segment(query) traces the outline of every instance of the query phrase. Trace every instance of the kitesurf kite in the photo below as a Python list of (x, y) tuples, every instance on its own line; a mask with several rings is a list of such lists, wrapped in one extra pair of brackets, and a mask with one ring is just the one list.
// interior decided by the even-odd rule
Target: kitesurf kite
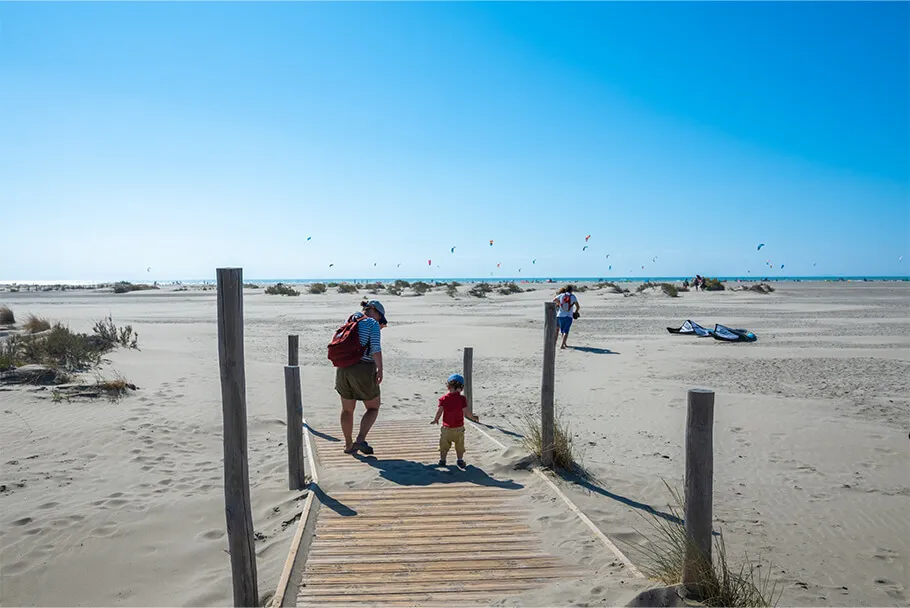
[(306, 240), (309, 241), (313, 238), (310, 236), (309, 238), (308, 236)]
[(612, 270), (612, 266), (611, 264), (608, 268), (608, 270)]
[(500, 268), (501, 267), (501, 263), (497, 263), (497, 268)]
[(151, 268), (152, 267), (148, 267), (147, 270), (147, 272), (150, 272)]
[(585, 237), (585, 242), (587, 242), (591, 237), (591, 235), (590, 234)]
[(766, 244), (762, 243), (757, 245), (757, 250), (759, 250)]
[(489, 245), (492, 247), (494, 243), (494, 240), (492, 239), (490, 240), (489, 241)]
[(397, 263), (397, 267), (400, 267), (401, 266), (400, 262), (398, 265)]
[(780, 268), (783, 269), (785, 265), (783, 264), (781, 264)]
[(611, 254), (606, 254), (606, 259), (609, 259), (610, 255)]
[(329, 265), (330, 268), (334, 266), (334, 264), (332, 263), (330, 264)]
[(454, 245), (451, 249), (451, 253), (455, 253), (454, 252), (456, 248)]
[(587, 245), (583, 247), (583, 251), (585, 251), (588, 247)]
[(430, 260), (432, 259), (428, 260), (428, 266), (432, 266), (432, 260)]
[(533, 259), (532, 262), (532, 264), (536, 264), (536, 259)]
[(652, 263), (656, 263), (657, 256), (656, 256), (652, 258)]

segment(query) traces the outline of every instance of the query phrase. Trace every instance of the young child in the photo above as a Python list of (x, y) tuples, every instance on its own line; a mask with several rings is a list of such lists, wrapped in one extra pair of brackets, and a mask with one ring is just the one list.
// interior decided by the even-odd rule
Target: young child
[[(446, 457), (451, 445), (454, 444), (457, 457), (457, 466), (463, 470), (466, 466), (463, 456), (465, 452), (464, 439), (464, 426), (465, 410), (469, 408), (467, 400), (461, 393), (464, 387), (464, 378), (458, 374), (452, 374), (447, 381), (448, 393), (440, 398), (436, 414), (431, 424), (438, 424), (441, 416), (443, 424), (440, 435), (440, 458), (438, 466), (446, 466)], [(479, 418), (468, 410), (467, 417), (476, 422)]]

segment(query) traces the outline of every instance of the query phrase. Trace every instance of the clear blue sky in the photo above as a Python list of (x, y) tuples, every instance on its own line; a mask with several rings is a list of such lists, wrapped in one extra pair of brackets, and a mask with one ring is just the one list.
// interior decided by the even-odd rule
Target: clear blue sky
[(654, 3), (601, 4), (175, 3), (0, 4), (0, 220), (3, 224), (0, 280), (212, 278), (217, 266), (242, 265), (246, 277), (490, 276), (616, 276), (724, 275), (907, 274), (910, 233), (910, 12), (908, 3)]

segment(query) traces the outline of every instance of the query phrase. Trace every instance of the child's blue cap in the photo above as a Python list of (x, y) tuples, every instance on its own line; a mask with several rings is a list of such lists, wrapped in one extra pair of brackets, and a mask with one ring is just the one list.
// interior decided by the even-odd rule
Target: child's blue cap
[(459, 374), (453, 374), (448, 378), (447, 383), (455, 382), (464, 385), (464, 377)]

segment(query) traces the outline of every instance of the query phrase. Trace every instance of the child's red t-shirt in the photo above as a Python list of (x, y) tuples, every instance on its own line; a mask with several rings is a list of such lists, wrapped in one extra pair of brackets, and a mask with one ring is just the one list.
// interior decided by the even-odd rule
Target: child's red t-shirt
[(462, 394), (454, 392), (446, 394), (439, 399), (439, 406), (443, 408), (442, 422), (444, 427), (456, 428), (464, 426), (464, 410), (467, 406), (467, 400)]

